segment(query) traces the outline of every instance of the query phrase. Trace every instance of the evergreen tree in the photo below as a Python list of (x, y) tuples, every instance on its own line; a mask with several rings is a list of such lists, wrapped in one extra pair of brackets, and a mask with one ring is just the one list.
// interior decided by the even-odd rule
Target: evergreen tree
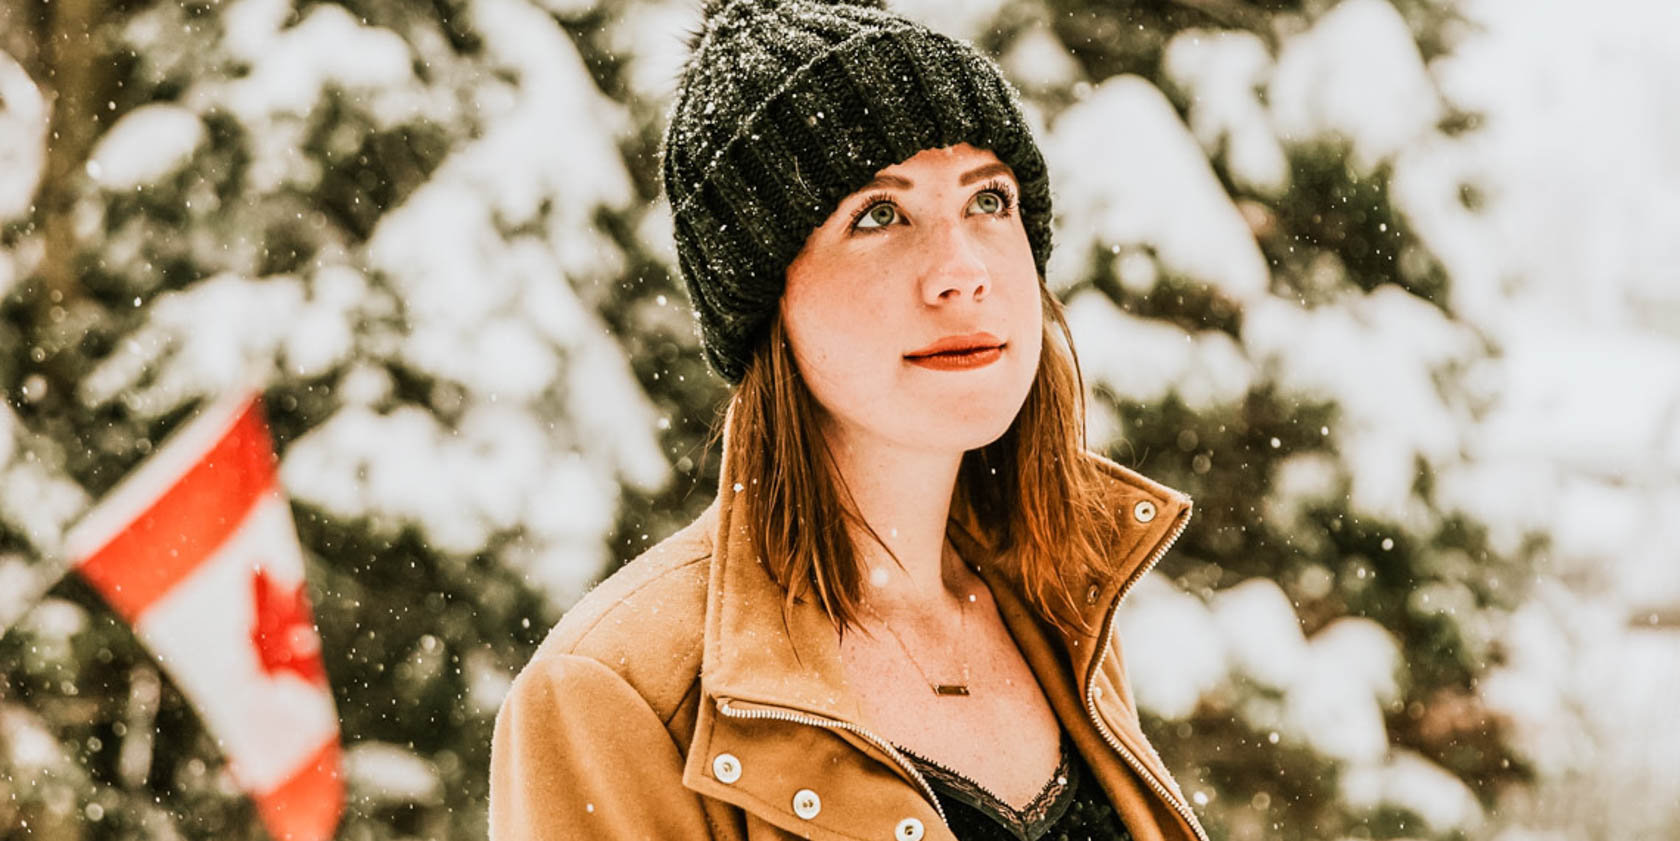
[[(30, 584), (56, 576), (63, 527), (137, 465), (194, 410), (254, 372), (260, 378), (309, 568), (310, 589), (341, 721), (349, 796), (341, 837), (483, 837), (491, 723), (508, 681), (557, 617), (615, 558), (621, 498), (658, 495), (671, 480), (661, 421), (602, 310), (649, 259), (620, 243), (620, 225), (639, 216), (643, 190), (619, 146), (628, 110), (603, 96), (555, 11), (520, 0), (433, 5), (242, 0), (95, 7), (53, 3), (8, 5), (7, 18), (31, 25), (7, 46), (4, 148), (40, 151), (8, 210), (0, 254), (6, 280), (0, 382), (12, 409), (1, 536), (8, 580)], [(194, 711), (87, 585), (66, 576), (0, 640), (0, 833), (4, 838), (260, 838), (263, 832)]]

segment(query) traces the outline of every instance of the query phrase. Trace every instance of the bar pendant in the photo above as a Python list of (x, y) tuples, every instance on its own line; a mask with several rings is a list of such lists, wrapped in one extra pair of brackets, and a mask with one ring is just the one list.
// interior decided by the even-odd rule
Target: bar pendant
[(966, 684), (936, 684), (933, 688), (936, 695), (955, 695), (966, 696), (970, 695), (969, 689)]

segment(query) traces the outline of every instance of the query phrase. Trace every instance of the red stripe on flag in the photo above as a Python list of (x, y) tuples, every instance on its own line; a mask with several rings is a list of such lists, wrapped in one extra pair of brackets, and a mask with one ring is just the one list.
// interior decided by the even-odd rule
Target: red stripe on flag
[(79, 571), (131, 625), (153, 603), (194, 570), (243, 524), (252, 508), (275, 483), (275, 458), (258, 399), (252, 401), (218, 442), (142, 514), (79, 565)]
[(332, 837), (337, 827), (342, 808), (343, 784), (339, 771), (339, 747), (335, 738), (324, 743), (319, 750), (290, 777), (275, 789), (255, 797), (260, 817), (269, 834), (278, 841), (323, 841)]

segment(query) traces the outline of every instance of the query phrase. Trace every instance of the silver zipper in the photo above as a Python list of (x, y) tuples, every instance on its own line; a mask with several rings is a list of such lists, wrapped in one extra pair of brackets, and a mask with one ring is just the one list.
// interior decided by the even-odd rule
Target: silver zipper
[(934, 791), (920, 772), (893, 746), (862, 727), (840, 720), (794, 712), (783, 709), (736, 709), (731, 706), (730, 699), (720, 698), (717, 706), (724, 715), (735, 718), (774, 719), (833, 729), (844, 729), (863, 737), (887, 754), (918, 783), (927, 798), (934, 806), (942, 822), (948, 826), (948, 820)]
[[(1208, 837), (1187, 804), (1166, 790), (1133, 753), (1122, 745), (1102, 720), (1097, 710), (1095, 700), (1096, 681), (1092, 679), (1086, 691), (1086, 705), (1089, 716), (1109, 746), (1123, 756), (1141, 778), (1183, 817), (1201, 841), (1209, 841)], [(1124, 585), (1111, 606), (1104, 621), (1102, 634), (1092, 668), (1100, 668), (1111, 640), (1112, 626), (1118, 606), (1132, 587), (1156, 565), (1188, 525), (1192, 509), (1186, 509), (1185, 515), (1168, 538)]]

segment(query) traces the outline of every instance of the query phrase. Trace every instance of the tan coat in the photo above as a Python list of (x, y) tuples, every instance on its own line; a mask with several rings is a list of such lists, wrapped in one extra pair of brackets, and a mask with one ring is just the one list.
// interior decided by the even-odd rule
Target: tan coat
[[(885, 740), (871, 732), (846, 684), (836, 633), (818, 606), (800, 603), (789, 627), (781, 619), (782, 592), (755, 558), (727, 481), (705, 513), (604, 580), (565, 615), (516, 679), (497, 717), (492, 746), (489, 811), (491, 841), (554, 839), (705, 839), (755, 841), (793, 838), (915, 841), (953, 838), (924, 779)], [(960, 553), (981, 570), (1005, 623), (1057, 715), (1137, 841), (1207, 841), (1183, 795), (1141, 730), (1117, 639), (1108, 645), (1116, 605), (1182, 533), (1192, 510), (1190, 497), (1092, 453), (1105, 476), (1109, 509), (1126, 522), (1111, 551), (1123, 560), (1119, 577), (1087, 591), (1087, 611), (1102, 634), (1067, 637), (1035, 619), (1017, 593), (992, 571), (970, 526), (953, 520), (949, 532)]]

